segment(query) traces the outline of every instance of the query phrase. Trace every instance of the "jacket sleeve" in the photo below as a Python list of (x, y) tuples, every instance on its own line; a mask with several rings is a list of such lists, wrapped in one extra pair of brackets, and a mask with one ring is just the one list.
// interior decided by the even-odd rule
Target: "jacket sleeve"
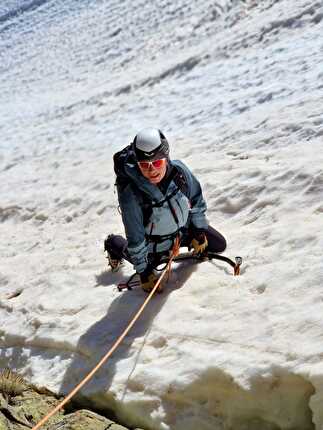
[(147, 254), (148, 254), (145, 236), (145, 231), (143, 223), (143, 216), (142, 209), (138, 201), (138, 198), (135, 194), (130, 183), (125, 187), (117, 186), (118, 195), (118, 199), (121, 211), (122, 219), (124, 225), (126, 237), (128, 242), (128, 251), (135, 270), (139, 273), (143, 272), (147, 266)]
[(186, 165), (180, 161), (176, 160), (174, 163), (179, 167), (185, 176), (186, 181), (188, 189), (188, 196), (190, 200), (191, 205), (190, 216), (190, 221), (197, 229), (201, 229), (206, 230), (208, 227), (208, 223), (206, 215), (207, 206), (202, 193), (201, 185), (197, 179)]

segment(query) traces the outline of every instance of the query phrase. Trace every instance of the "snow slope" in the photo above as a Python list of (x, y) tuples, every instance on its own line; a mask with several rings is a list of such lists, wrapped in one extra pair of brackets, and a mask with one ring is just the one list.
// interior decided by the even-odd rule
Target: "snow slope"
[(84, 398), (98, 407), (113, 408), (125, 424), (156, 430), (233, 430), (323, 429), (323, 311), (322, 235), (323, 225), (323, 40), (323, 2), (312, 0), (217, 1), (203, 0), (173, 2), (44, 0), (4, 1), (0, 7), (0, 257), (0, 307), (0, 367), (9, 365), (34, 382), (66, 394), (109, 348), (143, 301), (145, 294), (138, 290), (120, 295), (114, 286), (133, 271), (128, 263), (117, 275), (107, 272), (101, 244), (107, 232), (123, 232), (114, 191), (112, 153), (128, 144), (138, 130), (150, 125), (159, 126), (170, 140), (173, 158), (183, 159), (200, 179), (208, 205), (209, 222), (226, 236), (228, 243), (226, 255), (244, 257), (242, 276), (237, 279), (223, 263), (178, 264), (164, 294), (153, 299), (145, 314), (112, 359), (82, 391)]

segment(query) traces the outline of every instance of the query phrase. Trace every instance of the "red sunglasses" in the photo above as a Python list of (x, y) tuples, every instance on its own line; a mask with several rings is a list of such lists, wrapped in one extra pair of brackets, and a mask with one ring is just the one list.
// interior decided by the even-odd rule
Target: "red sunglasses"
[(166, 159), (167, 158), (161, 158), (163, 159), (158, 159), (151, 161), (138, 161), (138, 166), (144, 170), (148, 170), (149, 169), (151, 165), (155, 168), (157, 169), (162, 167), (163, 166)]

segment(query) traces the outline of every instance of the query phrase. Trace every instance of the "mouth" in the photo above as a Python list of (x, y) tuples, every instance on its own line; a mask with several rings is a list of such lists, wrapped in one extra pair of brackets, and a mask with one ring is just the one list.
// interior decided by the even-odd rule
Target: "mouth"
[(161, 176), (160, 173), (156, 173), (158, 174), (149, 175), (149, 180), (151, 183), (155, 183), (159, 182)]

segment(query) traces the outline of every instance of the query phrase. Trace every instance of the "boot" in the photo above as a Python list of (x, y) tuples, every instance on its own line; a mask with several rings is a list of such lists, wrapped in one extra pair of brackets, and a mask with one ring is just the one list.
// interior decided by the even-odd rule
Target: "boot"
[(113, 272), (117, 272), (120, 268), (123, 263), (123, 259), (117, 258), (114, 256), (110, 249), (109, 245), (109, 241), (113, 235), (109, 235), (104, 241), (104, 247), (105, 255), (108, 260), (108, 263), (111, 268), (112, 273)]

